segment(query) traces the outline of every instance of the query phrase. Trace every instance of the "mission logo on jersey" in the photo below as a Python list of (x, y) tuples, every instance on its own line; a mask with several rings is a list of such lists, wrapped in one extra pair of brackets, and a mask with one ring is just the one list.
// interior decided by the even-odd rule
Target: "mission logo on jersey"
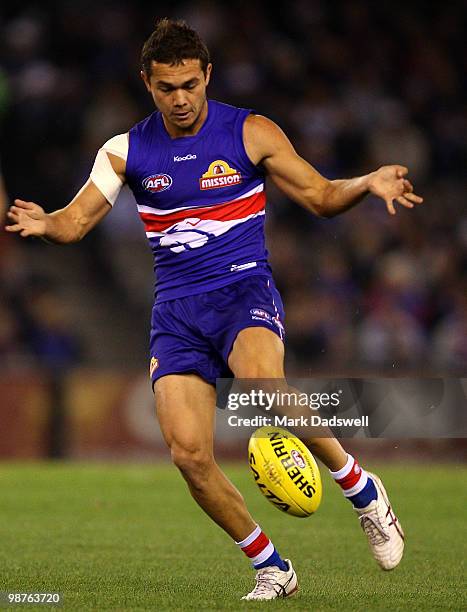
[(242, 180), (241, 174), (236, 170), (230, 167), (228, 163), (222, 160), (215, 160), (210, 164), (208, 169), (199, 180), (201, 190), (213, 189), (235, 185), (240, 183)]

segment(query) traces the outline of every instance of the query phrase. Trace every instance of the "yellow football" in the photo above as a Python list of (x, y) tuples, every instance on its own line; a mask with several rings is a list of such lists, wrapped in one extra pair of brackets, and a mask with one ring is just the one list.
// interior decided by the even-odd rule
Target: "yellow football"
[(277, 508), (291, 515), (299, 517), (307, 517), (316, 512), (320, 504), (322, 495), (322, 487), (321, 478), (318, 466), (312, 454), (302, 441), (284, 428), (268, 426), (257, 429), (250, 438), (248, 447), (249, 457), (249, 463), (254, 479), (262, 494)]

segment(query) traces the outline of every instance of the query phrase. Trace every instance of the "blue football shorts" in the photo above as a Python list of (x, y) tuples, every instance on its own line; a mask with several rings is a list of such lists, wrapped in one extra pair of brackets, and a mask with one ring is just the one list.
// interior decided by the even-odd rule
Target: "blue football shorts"
[(232, 377), (227, 361), (236, 337), (241, 330), (250, 327), (264, 327), (273, 331), (283, 340), (284, 336), (284, 311), (281, 298), (271, 276), (253, 275), (221, 288), (195, 295), (180, 298), (155, 304), (152, 311), (150, 341), (150, 375), (153, 386), (157, 379), (169, 374), (184, 373), (195, 373), (212, 385), (216, 385), (216, 379)]

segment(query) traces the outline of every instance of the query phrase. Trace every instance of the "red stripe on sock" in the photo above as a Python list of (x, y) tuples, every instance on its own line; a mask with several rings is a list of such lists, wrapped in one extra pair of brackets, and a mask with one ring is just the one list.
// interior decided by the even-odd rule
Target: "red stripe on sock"
[(362, 475), (362, 470), (355, 459), (353, 465), (348, 474), (344, 477), (336, 481), (342, 488), (342, 489), (346, 490), (351, 488), (357, 484)]
[(256, 557), (269, 543), (269, 538), (262, 531), (261, 534), (250, 544), (242, 548), (243, 552), (250, 558)]

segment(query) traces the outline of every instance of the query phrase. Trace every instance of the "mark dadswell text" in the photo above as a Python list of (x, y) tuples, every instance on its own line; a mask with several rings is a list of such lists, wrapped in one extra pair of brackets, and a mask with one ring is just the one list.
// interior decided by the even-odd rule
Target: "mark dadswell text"
[(289, 427), (369, 427), (369, 416), (363, 416), (356, 418), (346, 418), (334, 416), (327, 418), (322, 417), (318, 415), (302, 416), (293, 418), (279, 415), (269, 417), (260, 415), (249, 418), (240, 417), (236, 415), (232, 415), (228, 417), (228, 424), (232, 427), (256, 427), (270, 426)]

